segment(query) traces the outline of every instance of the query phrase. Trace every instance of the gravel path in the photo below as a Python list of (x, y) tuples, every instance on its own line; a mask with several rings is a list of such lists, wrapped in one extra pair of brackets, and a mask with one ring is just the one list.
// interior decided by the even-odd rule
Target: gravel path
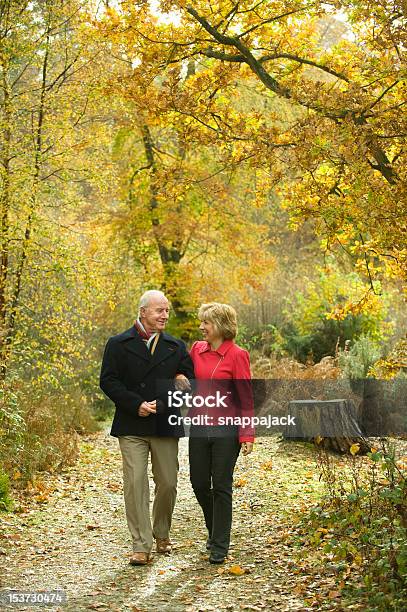
[[(63, 589), (67, 596), (67, 604), (58, 608), (12, 606), (20, 610), (60, 610), (76, 612), (83, 610), (181, 611), (228, 610), (251, 610), (294, 611), (319, 609), (306, 603), (321, 586), (322, 577), (311, 575), (304, 566), (299, 570), (292, 557), (292, 547), (286, 542), (290, 513), (301, 505), (306, 506), (319, 485), (311, 449), (298, 445), (279, 444), (276, 438), (260, 439), (252, 456), (239, 458), (235, 474), (234, 513), (231, 554), (225, 567), (211, 566), (206, 555), (203, 520), (190, 486), (188, 474), (187, 441), (181, 439), (179, 490), (172, 531), (174, 550), (170, 556), (156, 555), (148, 567), (133, 567), (128, 564), (130, 541), (125, 519), (121, 477), (121, 460), (117, 441), (105, 433), (101, 432), (82, 440), (80, 459), (76, 465), (59, 475), (50, 475), (36, 486), (30, 502), (17, 513), (3, 515), (0, 536), (0, 587), (29, 590)], [(304, 593), (304, 583), (311, 585)]]

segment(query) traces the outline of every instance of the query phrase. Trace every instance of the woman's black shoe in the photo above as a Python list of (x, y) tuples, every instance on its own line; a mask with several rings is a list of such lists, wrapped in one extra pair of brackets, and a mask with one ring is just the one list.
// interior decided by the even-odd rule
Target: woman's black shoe
[(212, 553), (209, 558), (209, 562), (212, 564), (220, 564), (224, 563), (225, 559), (225, 556), (221, 554)]

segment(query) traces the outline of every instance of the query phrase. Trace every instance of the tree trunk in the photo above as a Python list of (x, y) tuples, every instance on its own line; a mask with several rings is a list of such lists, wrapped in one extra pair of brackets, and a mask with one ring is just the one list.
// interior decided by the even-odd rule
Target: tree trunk
[(10, 165), (11, 139), (12, 130), (11, 121), (11, 93), (8, 78), (8, 67), (4, 61), (2, 66), (3, 76), (2, 82), (3, 96), (3, 113), (4, 117), (3, 140), (3, 152), (1, 161), (2, 169), (2, 191), (0, 199), (1, 212), (0, 215), (1, 226), (0, 247), (0, 354), (6, 333), (6, 291), (8, 275), (9, 261), (9, 219), (11, 182), (10, 177), (11, 170)]
[[(0, 346), (1, 378), (5, 379), (10, 353), (10, 348), (15, 329), (15, 322), (22, 286), (24, 269), (27, 261), (31, 238), (34, 214), (37, 206), (38, 193), (42, 160), (42, 152), (43, 130), (47, 89), (47, 79), (49, 56), (51, 21), (51, 15), (49, 11), (48, 18), (45, 51), (42, 67), (40, 97), (38, 111), (38, 120), (35, 128), (34, 139), (34, 156), (32, 185), (26, 221), (23, 235), (22, 248), (15, 272), (15, 282), (11, 293), (9, 307), (4, 306), (4, 333)], [(5, 273), (4, 283), (7, 277), (7, 268), (3, 269), (3, 261), (8, 263), (8, 252), (3, 249), (1, 255), (2, 271), (2, 282)], [(2, 221), (8, 223), (8, 216), (2, 208)], [(3, 224), (2, 229), (2, 248), (4, 237)], [(7, 188), (10, 189), (10, 183)], [(8, 241), (4, 244), (8, 245)], [(0, 300), (2, 296), (0, 292)]]
[(149, 203), (152, 227), (160, 258), (164, 273), (164, 279), (161, 288), (170, 297), (172, 307), (180, 323), (184, 322), (188, 319), (188, 315), (183, 308), (183, 304), (176, 295), (176, 289), (173, 282), (177, 275), (177, 269), (184, 255), (182, 239), (176, 240), (171, 240), (171, 244), (167, 244), (163, 239), (160, 232), (160, 221), (157, 212), (158, 203), (157, 198), (158, 193), (157, 176), (157, 170), (151, 133), (148, 125), (144, 123), (141, 127), (143, 140), (147, 163), (151, 173), (150, 184), (150, 203)]
[(367, 453), (370, 449), (369, 445), (365, 438), (359, 425), (360, 417), (352, 400), (339, 399), (331, 400), (294, 400), (289, 402), (289, 414), (295, 418), (295, 426), (287, 427), (284, 433), (285, 439), (291, 439), (315, 442), (327, 449), (342, 453), (348, 453), (351, 447), (355, 444), (359, 445), (358, 454)]

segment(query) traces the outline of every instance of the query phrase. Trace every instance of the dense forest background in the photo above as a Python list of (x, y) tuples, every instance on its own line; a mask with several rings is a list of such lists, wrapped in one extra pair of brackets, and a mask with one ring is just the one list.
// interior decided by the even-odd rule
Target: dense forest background
[(406, 121), (404, 111), (405, 6), (402, 2), (357, 0), (193, 3), (78, 0), (2, 0), (0, 7), (0, 223), (0, 360), (1, 364), (0, 455), (4, 472), (15, 481), (27, 481), (36, 470), (55, 469), (74, 458), (77, 432), (92, 430), (95, 416), (105, 414), (108, 405), (98, 388), (99, 363), (106, 338), (132, 325), (140, 292), (155, 286), (171, 296), (173, 311), (169, 329), (189, 342), (199, 337), (195, 311), (203, 300), (229, 301), (238, 309), (240, 320), (239, 342), (251, 350), (254, 374), (283, 377), (285, 370), (303, 371), (326, 358), (336, 376), (405, 376), (405, 304), (403, 294), (406, 264), (405, 149)]
[(257, 439), (253, 455), (239, 461), (235, 482), (236, 557), (218, 573), (202, 570), (200, 520), (189, 484), (185, 441), (180, 444), (181, 471), (175, 535), (179, 545), (170, 559), (158, 559), (138, 580), (123, 561), (127, 546), (118, 448), (105, 432), (112, 406), (98, 388), (100, 361), (107, 338), (133, 325), (141, 292), (153, 288), (163, 289), (172, 301), (169, 331), (189, 343), (200, 337), (196, 313), (200, 303), (212, 300), (231, 303), (239, 314), (239, 343), (250, 351), (253, 377), (276, 379), (271, 405), (281, 407), (291, 389), (330, 388), (357, 399), (365, 422), (383, 380), (384, 422), (395, 405), (397, 435), (403, 428), (407, 354), (405, 292), (407, 253), (405, 67), (407, 20), (405, 0), (225, 0), (188, 2), (177, 0), (0, 0), (0, 558), (3, 562), (0, 587), (30, 584), (30, 591), (62, 584), (68, 593), (70, 610), (96, 608), (167, 609), (219, 609), (221, 591), (228, 609), (241, 609), (402, 610), (407, 594), (407, 456), (405, 436), (350, 440), (342, 454), (334, 454), (320, 435), (308, 444), (269, 437)]

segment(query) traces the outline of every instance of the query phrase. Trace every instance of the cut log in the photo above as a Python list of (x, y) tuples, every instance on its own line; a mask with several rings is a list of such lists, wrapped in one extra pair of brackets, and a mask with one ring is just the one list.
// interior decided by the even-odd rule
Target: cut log
[(369, 451), (370, 447), (359, 425), (359, 416), (352, 400), (342, 399), (333, 399), (329, 400), (294, 400), (289, 402), (289, 415), (295, 419), (295, 425), (287, 426), (283, 434), (285, 439), (290, 440), (312, 441), (327, 449), (342, 453), (349, 453), (351, 446), (359, 444), (358, 454), (363, 454)]

